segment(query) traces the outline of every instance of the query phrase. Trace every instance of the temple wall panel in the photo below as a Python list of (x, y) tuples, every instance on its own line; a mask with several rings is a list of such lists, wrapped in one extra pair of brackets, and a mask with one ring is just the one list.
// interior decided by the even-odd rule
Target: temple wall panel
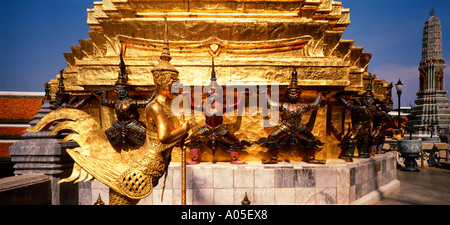
[[(227, 58), (219, 57), (215, 59), (216, 72), (219, 83), (228, 84), (268, 84), (275, 82), (284, 85), (289, 84), (290, 72), (294, 66), (298, 68), (299, 76), (299, 85), (306, 86), (331, 86), (344, 87), (350, 85), (349, 76), (349, 68), (345, 66), (347, 64), (337, 62), (331, 58), (302, 58), (279, 61), (272, 61), (267, 58)], [(78, 61), (77, 73), (69, 76), (67, 85), (86, 86), (113, 86), (117, 79), (117, 74), (119, 70), (117, 66), (119, 59), (114, 57), (100, 60), (88, 60)], [(205, 85), (209, 83), (211, 67), (211, 60), (200, 57), (188, 57), (180, 57), (174, 56), (172, 63), (180, 72), (179, 78), (186, 81), (191, 85), (197, 85), (193, 82), (200, 82)], [(137, 59), (125, 60), (127, 64), (129, 73), (129, 84), (135, 86), (154, 86), (151, 70), (157, 60), (152, 57), (147, 56), (148, 60)], [(157, 51), (151, 54), (158, 54)], [(72, 76), (79, 76), (76, 79)]]

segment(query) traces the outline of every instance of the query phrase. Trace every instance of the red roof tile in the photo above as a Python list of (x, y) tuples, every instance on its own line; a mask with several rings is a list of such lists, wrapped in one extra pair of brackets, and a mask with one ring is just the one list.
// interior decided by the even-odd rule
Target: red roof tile
[(32, 117), (37, 114), (37, 111), (41, 109), (42, 98), (14, 98), (0, 97), (0, 120), (23, 119), (27, 119), (32, 120)]
[(0, 127), (0, 135), (20, 135), (24, 134), (24, 129), (25, 131), (26, 127)]
[(0, 157), (10, 157), (9, 152), (9, 147), (15, 143), (0, 143)]

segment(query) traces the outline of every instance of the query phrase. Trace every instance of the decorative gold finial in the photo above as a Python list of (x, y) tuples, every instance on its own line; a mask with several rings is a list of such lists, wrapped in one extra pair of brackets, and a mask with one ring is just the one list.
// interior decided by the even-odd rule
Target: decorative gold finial
[(172, 58), (170, 55), (169, 43), (168, 34), (168, 24), (166, 16), (164, 14), (165, 29), (163, 50), (160, 56), (160, 60), (156, 66), (152, 69), (152, 73), (157, 73), (163, 71), (169, 71), (174, 72), (178, 74), (179, 72), (175, 68), (170, 62)]
[(210, 84), (208, 86), (212, 94), (212, 92), (220, 91), (221, 93), (222, 87), (217, 81), (215, 70), (214, 60), (214, 56), (212, 59), (212, 69), (211, 73)]
[(244, 198), (241, 202), (242, 205), (250, 205), (251, 203), (251, 202), (248, 198), (247, 192), (245, 192), (245, 194)]
[(100, 195), (99, 193), (97, 200), (94, 204), (95, 205), (105, 205), (105, 204), (102, 200)]
[(170, 55), (169, 47), (168, 30), (168, 24), (166, 15), (164, 15), (164, 21), (165, 25), (164, 32), (164, 42), (163, 51), (160, 57), (161, 60), (169, 61), (173, 58)]
[(210, 80), (212, 81), (216, 81), (217, 80), (216, 77), (215, 70), (214, 61), (214, 57), (212, 57), (212, 69), (211, 76)]

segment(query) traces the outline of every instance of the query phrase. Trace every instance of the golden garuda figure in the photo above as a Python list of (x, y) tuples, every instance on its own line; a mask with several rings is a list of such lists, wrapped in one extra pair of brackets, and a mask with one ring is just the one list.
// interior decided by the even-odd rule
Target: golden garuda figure
[(167, 171), (172, 149), (186, 135), (190, 128), (189, 122), (180, 122), (172, 113), (171, 108), (172, 96), (170, 92), (172, 84), (178, 80), (178, 72), (170, 63), (171, 58), (169, 50), (167, 35), (167, 21), (166, 23), (164, 47), (159, 63), (151, 70), (155, 81), (156, 91), (154, 100), (145, 107), (147, 133), (144, 145), (134, 150), (117, 152), (109, 141), (104, 131), (93, 117), (83, 111), (75, 109), (61, 109), (52, 112), (40, 120), (36, 126), (27, 130), (29, 132), (36, 132), (43, 128), (47, 123), (57, 120), (66, 119), (52, 129), (52, 134), (64, 129), (75, 131), (63, 140), (72, 140), (77, 142), (80, 147), (66, 150), (75, 162), (71, 176), (59, 182), (82, 181), (87, 181), (94, 178), (107, 185), (110, 189), (110, 204), (137, 204), (139, 200), (148, 196), (161, 178)]

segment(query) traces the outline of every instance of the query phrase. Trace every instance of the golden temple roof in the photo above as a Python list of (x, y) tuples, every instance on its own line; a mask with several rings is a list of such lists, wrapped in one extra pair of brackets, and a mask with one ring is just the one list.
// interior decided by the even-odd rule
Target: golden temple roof
[(342, 33), (350, 23), (350, 10), (343, 7), (342, 2), (331, 0), (271, 0), (267, 1), (247, 0), (232, 0), (228, 1), (210, 0), (158, 0), (105, 0), (94, 2), (94, 7), (87, 10), (87, 24), (91, 27), (89, 39), (79, 40), (80, 46), (71, 46), (72, 52), (64, 53), (68, 67), (64, 75), (67, 79), (67, 90), (80, 91), (101, 86), (111, 86), (115, 79), (119, 55), (122, 50), (130, 70), (129, 84), (135, 86), (152, 87), (151, 69), (158, 63), (164, 44), (164, 15), (170, 23), (169, 33), (172, 59), (171, 63), (180, 73), (180, 79), (191, 81), (199, 78), (206, 85), (209, 81), (209, 72), (210, 58), (215, 56), (217, 79), (237, 84), (269, 82), (277, 82), (288, 85), (292, 68), (296, 67), (299, 74), (299, 84), (310, 86), (330, 86), (341, 87), (351, 91), (360, 91), (364, 89), (368, 74), (367, 68), (373, 53), (363, 53), (363, 47), (353, 46), (354, 41), (341, 39)]

